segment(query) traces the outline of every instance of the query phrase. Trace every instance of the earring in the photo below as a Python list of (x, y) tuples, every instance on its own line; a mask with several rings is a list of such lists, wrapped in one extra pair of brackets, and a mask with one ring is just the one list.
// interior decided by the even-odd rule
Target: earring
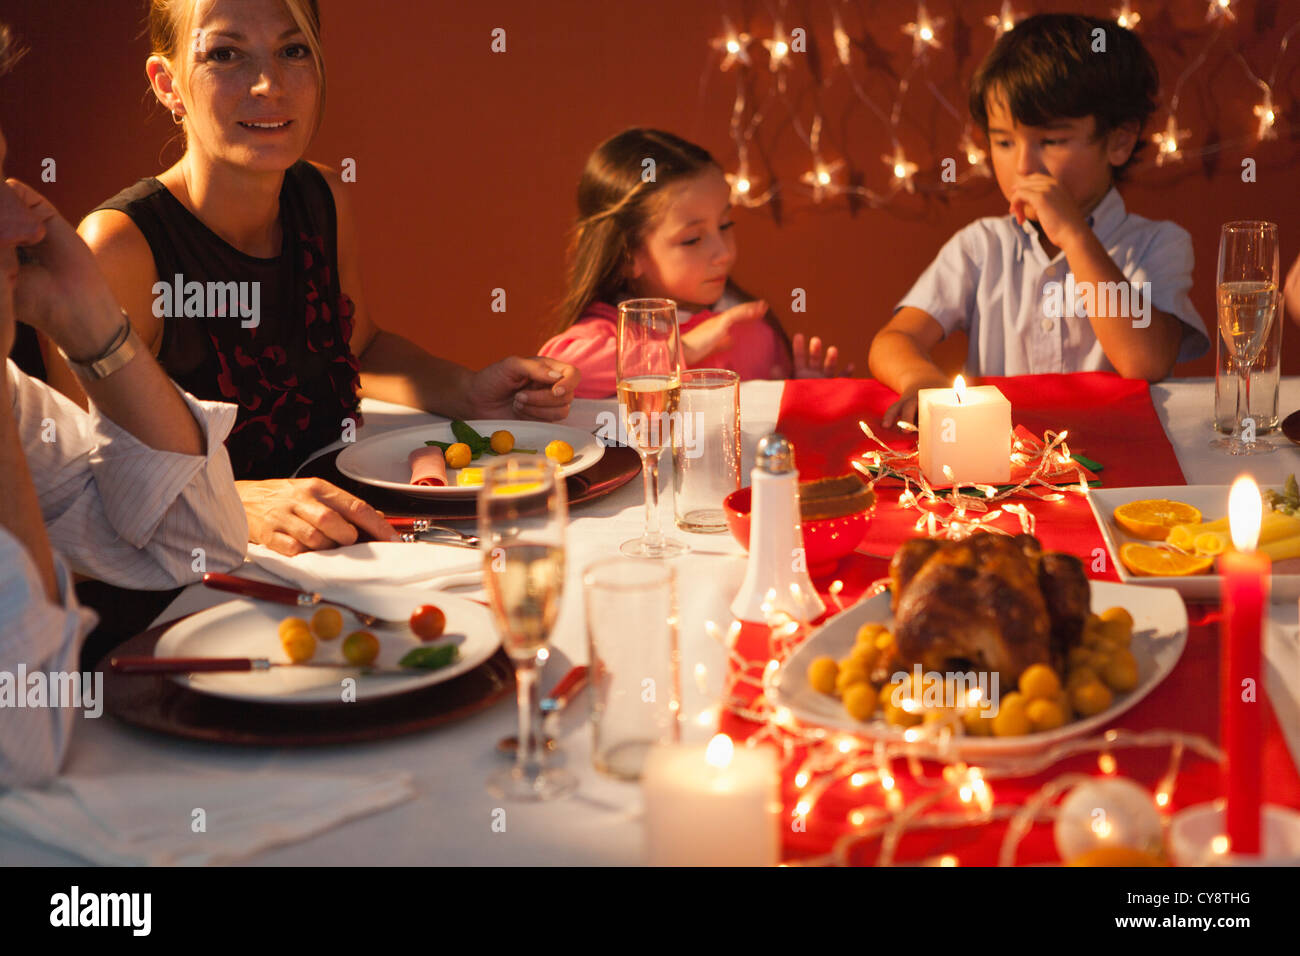
[(182, 125), (184, 120), (184, 115), (177, 112), (174, 108), (171, 112), (172, 118), (175, 125)]

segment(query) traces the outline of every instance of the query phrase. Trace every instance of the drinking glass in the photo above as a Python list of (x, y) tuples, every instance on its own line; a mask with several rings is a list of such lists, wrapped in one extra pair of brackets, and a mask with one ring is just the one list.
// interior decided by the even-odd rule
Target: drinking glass
[(566, 795), (576, 787), (576, 778), (566, 770), (545, 767), (540, 736), (532, 731), (539, 712), (538, 679), (549, 652), (547, 646), (560, 608), (565, 574), (565, 530), (567, 522), (567, 503), (564, 482), (558, 479), (555, 464), (541, 455), (516, 455), (486, 464), (478, 501), (478, 524), (484, 563), (484, 580), (491, 608), (504, 647), (515, 668), (519, 714), (518, 745), (515, 764), (492, 775), (487, 788), (495, 797), (519, 800), (549, 800)]
[(1276, 224), (1262, 221), (1226, 222), (1221, 231), (1216, 295), (1219, 333), (1239, 376), (1234, 419), (1238, 426), (1232, 437), (1215, 439), (1209, 445), (1235, 455), (1267, 453), (1275, 450), (1271, 443), (1255, 441), (1256, 423), (1250, 416), (1250, 370), (1258, 358), (1279, 308), (1279, 250)]
[(681, 709), (679, 623), (674, 569), (663, 562), (615, 557), (599, 561), (586, 568), (583, 577), (592, 688), (593, 765), (600, 772), (624, 780), (639, 779), (646, 756), (656, 744), (677, 742), (680, 738)]
[(618, 304), (617, 388), (621, 412), (625, 416), (628, 434), (641, 457), (646, 499), (645, 529), (642, 536), (622, 543), (620, 550), (627, 555), (650, 558), (666, 558), (682, 554), (690, 549), (681, 541), (664, 535), (660, 528), (659, 503), (659, 461), (662, 450), (672, 445), (680, 425), (679, 400), (683, 359), (675, 303), (668, 299), (632, 299)]
[(697, 533), (724, 533), (728, 530), (722, 501), (741, 486), (741, 439), (738, 373), (724, 369), (693, 369), (682, 372), (679, 410), (681, 429), (673, 448), (673, 479), (676, 522), (679, 529)]

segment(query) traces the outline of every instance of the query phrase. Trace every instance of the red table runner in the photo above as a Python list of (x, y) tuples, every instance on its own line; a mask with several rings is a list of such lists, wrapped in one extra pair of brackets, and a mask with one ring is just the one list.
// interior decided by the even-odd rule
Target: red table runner
[[(1013, 422), (1040, 436), (1046, 430), (1068, 430), (1070, 449), (1102, 464), (1101, 481), (1106, 486), (1185, 484), (1185, 478), (1153, 407), (1146, 383), (1101, 372), (983, 379), (980, 383), (996, 385), (1012, 403)], [(881, 415), (898, 396), (875, 380), (793, 380), (785, 384), (777, 429), (794, 443), (801, 480), (843, 474), (854, 456), (875, 447), (856, 424), (862, 420), (895, 448), (913, 446), (916, 435), (881, 428)], [(1206, 607), (1191, 605), (1188, 645), (1177, 667), (1151, 694), (1118, 720), (1116, 727), (1136, 731), (1160, 729), (1177, 730), (1218, 740), (1218, 625)], [(1118, 580), (1088, 504), (1081, 495), (1070, 494), (1057, 503), (1022, 499), (1037, 518), (1036, 533), (1046, 549), (1068, 551), (1082, 558), (1092, 578)], [(852, 600), (887, 570), (888, 557), (913, 531), (918, 512), (902, 509), (888, 493), (881, 494), (863, 551), (842, 561), (834, 576), (844, 583), (842, 598)], [(854, 807), (883, 805), (878, 788), (855, 789), (845, 783), (823, 796), (804, 821), (805, 832), (786, 830), (785, 851), (791, 858), (825, 852), (851, 828), (846, 817)], [(908, 861), (948, 853), (964, 865), (994, 865), (1006, 825), (994, 823), (982, 827), (922, 832), (904, 837), (896, 858)], [(1260, 695), (1265, 711), (1265, 800), (1300, 808), (1300, 779), (1265, 693)], [(1189, 752), (1184, 757), (1169, 811), (1216, 798), (1221, 792), (1218, 766)], [(1096, 756), (1079, 756), (1060, 762), (1041, 775), (991, 782), (995, 801), (1021, 803), (1050, 779), (1066, 772), (1098, 773)], [(1154, 790), (1168, 768), (1168, 748), (1128, 749), (1115, 752), (1116, 771)], [(1050, 826), (1038, 825), (1020, 842), (1019, 864), (1057, 860)], [(909, 801), (927, 791), (901, 765), (894, 771), (898, 786)], [(731, 717), (725, 729), (745, 737), (756, 725)], [(866, 863), (875, 858), (875, 844), (863, 844), (855, 860)], [(787, 778), (783, 788), (788, 809), (798, 800), (798, 792)], [(1018, 530), (1019, 520), (1007, 514), (997, 523), (1009, 530)], [(938, 780), (940, 767), (926, 762), (926, 776)], [(938, 806), (934, 809), (954, 811), (960, 806)], [(830, 578), (815, 582), (824, 589)]]

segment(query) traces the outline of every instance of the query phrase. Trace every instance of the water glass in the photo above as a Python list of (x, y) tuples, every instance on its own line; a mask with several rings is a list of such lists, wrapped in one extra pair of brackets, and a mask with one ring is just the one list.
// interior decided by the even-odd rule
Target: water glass
[(643, 559), (613, 558), (594, 563), (583, 572), (592, 696), (593, 760), (596, 770), (621, 780), (639, 780), (645, 758), (655, 744), (680, 740), (680, 661), (678, 643), (678, 615), (675, 571), (663, 562)]
[(680, 378), (680, 439), (673, 445), (674, 477), (674, 501), (677, 526), (682, 530), (699, 533), (720, 533), (728, 530), (722, 500), (741, 486), (741, 435), (738, 373), (723, 369), (697, 369), (683, 372)]

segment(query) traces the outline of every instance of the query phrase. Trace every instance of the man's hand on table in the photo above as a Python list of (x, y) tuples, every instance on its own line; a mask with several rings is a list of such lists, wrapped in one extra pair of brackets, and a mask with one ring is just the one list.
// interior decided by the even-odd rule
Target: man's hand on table
[(396, 541), (397, 534), (380, 513), (362, 500), (319, 478), (237, 481), (236, 485), (248, 518), (250, 540), (287, 556), (352, 544), (365, 535), (381, 541)]

